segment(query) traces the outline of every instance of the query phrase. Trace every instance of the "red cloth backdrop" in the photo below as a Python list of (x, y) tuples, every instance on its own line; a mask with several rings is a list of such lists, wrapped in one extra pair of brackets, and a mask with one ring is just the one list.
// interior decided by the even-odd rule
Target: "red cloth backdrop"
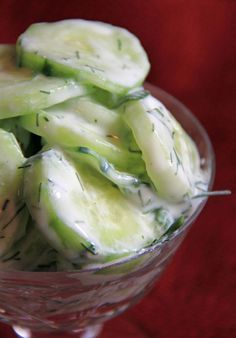
[[(207, 129), (215, 148), (217, 164), (215, 189), (230, 188), (234, 193), (229, 197), (220, 197), (212, 198), (195, 224), (172, 262), (157, 285), (142, 302), (121, 316), (108, 323), (102, 334), (102, 338), (140, 337), (161, 338), (215, 338), (236, 337), (236, 209), (235, 189), (236, 147), (235, 137), (236, 131), (236, 66), (235, 62), (236, 50), (236, 2), (232, 0), (145, 0), (126, 0), (116, 1), (104, 0), (50, 1), (0, 0), (0, 43), (14, 42), (19, 34), (30, 24), (36, 21), (49, 21), (67, 18), (80, 18), (100, 20), (124, 27), (138, 35), (149, 55), (152, 67), (148, 80), (168, 91), (184, 102), (198, 117)], [(11, 331), (0, 324), (0, 338), (14, 337)]]

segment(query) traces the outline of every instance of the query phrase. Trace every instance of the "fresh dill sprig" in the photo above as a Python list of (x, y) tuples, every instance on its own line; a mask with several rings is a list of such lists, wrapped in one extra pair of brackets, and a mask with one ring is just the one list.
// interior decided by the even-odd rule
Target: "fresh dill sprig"
[(193, 199), (205, 197), (217, 196), (221, 196), (230, 195), (231, 193), (231, 191), (229, 190), (221, 190), (219, 191), (205, 191), (191, 197)]

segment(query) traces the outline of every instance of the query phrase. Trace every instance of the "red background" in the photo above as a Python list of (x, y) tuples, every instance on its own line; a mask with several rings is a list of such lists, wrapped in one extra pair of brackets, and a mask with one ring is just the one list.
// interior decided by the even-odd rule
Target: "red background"
[[(108, 0), (46, 1), (0, 0), (0, 43), (14, 42), (19, 34), (31, 23), (37, 21), (50, 21), (65, 18), (77, 18), (94, 19), (125, 27), (138, 35), (149, 55), (152, 67), (148, 80), (170, 92), (184, 102), (197, 116), (207, 129), (215, 148), (217, 164), (215, 189), (228, 188), (234, 193), (229, 197), (216, 197), (211, 199), (160, 281), (149, 295), (138, 305), (121, 316), (109, 322), (103, 331), (102, 338), (125, 338), (134, 337), (167, 338), (171, 337), (180, 338), (236, 338), (236, 209), (235, 190), (236, 144), (235, 139), (236, 127), (236, 2), (232, 0), (140, 0), (112, 1)], [(13, 333), (3, 325), (0, 325), (0, 338), (13, 337)]]

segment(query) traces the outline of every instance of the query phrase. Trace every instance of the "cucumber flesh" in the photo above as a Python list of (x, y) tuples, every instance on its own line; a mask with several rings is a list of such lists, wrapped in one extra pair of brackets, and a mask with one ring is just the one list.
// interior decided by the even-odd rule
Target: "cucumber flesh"
[(165, 107), (157, 100), (151, 96), (148, 97), (140, 101), (126, 103), (122, 108), (124, 118), (127, 124), (132, 130), (137, 143), (141, 150), (148, 174), (156, 188), (158, 195), (172, 202), (179, 203), (193, 195), (195, 190), (195, 182), (203, 177), (200, 168), (200, 160), (198, 152), (193, 142), (180, 125)]
[(31, 25), (18, 39), (17, 47), (18, 63), (48, 75), (59, 76), (73, 78), (81, 82), (89, 83), (114, 93), (120, 94), (126, 92), (130, 89), (141, 85), (145, 78), (149, 70), (150, 66), (145, 52), (138, 39), (127, 30), (104, 23), (81, 20), (66, 20), (52, 23), (39, 23)]
[(28, 212), (22, 198), (22, 194), (21, 192), (23, 180), (23, 172), (21, 168), (24, 165), (25, 159), (17, 142), (14, 135), (0, 128), (0, 257), (6, 254), (6, 253), (11, 247), (14, 242), (24, 235), (26, 226), (28, 219)]
[(20, 69), (16, 67), (14, 58), (15, 56), (15, 50), (14, 46), (8, 45), (0, 45), (0, 87), (1, 91), (0, 96), (0, 119), (8, 118), (22, 115), (32, 113), (40, 109), (46, 108), (72, 97), (82, 95), (88, 90), (74, 81), (69, 79), (68, 80), (56, 78), (51, 78), (41, 75), (33, 76), (31, 72), (27, 69)]
[(99, 154), (115, 165), (117, 169), (137, 174), (145, 173), (146, 169), (139, 150), (135, 142), (131, 132), (124, 122), (121, 115), (114, 110), (109, 109), (94, 101), (91, 96), (75, 98), (45, 110), (41, 110), (35, 114), (31, 114), (20, 118), (20, 123), (24, 128), (33, 133), (43, 137), (49, 144), (76, 149), (70, 149), (76, 151), (80, 147), (86, 147), (91, 149)]
[(155, 214), (142, 212), (139, 207), (122, 194), (113, 184), (90, 168), (82, 163), (76, 165), (76, 169), (59, 150), (51, 149), (28, 160), (28, 165), (25, 170), (24, 191), (25, 200), (32, 216), (40, 230), (55, 249), (59, 251), (66, 257), (74, 262), (79, 262), (96, 260), (105, 261), (115, 256), (119, 256), (135, 252), (152, 242), (154, 238), (160, 238), (162, 229), (155, 220)]

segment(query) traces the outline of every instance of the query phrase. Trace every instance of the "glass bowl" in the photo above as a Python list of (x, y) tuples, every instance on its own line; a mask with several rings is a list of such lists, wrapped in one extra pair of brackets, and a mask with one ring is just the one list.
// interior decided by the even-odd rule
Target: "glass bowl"
[[(183, 240), (187, 232), (201, 211), (206, 201), (206, 197), (181, 228), (173, 233), (169, 238), (151, 247), (144, 249), (137, 254), (118, 261), (97, 267), (74, 271), (56, 272), (22, 272), (18, 271), (0, 272), (0, 320), (12, 326), (20, 337), (44, 337), (59, 333), (65, 336), (74, 334), (78, 337), (89, 338), (96, 337), (99, 333), (104, 322), (126, 310), (140, 300), (160, 277), (164, 269)], [(156, 97), (163, 102), (191, 136), (197, 144), (201, 157), (201, 164), (203, 169), (209, 177), (209, 185), (207, 189), (211, 189), (213, 181), (215, 168), (214, 161), (214, 155), (211, 144), (206, 132), (199, 122), (183, 104), (162, 90), (147, 83), (146, 88)]]

